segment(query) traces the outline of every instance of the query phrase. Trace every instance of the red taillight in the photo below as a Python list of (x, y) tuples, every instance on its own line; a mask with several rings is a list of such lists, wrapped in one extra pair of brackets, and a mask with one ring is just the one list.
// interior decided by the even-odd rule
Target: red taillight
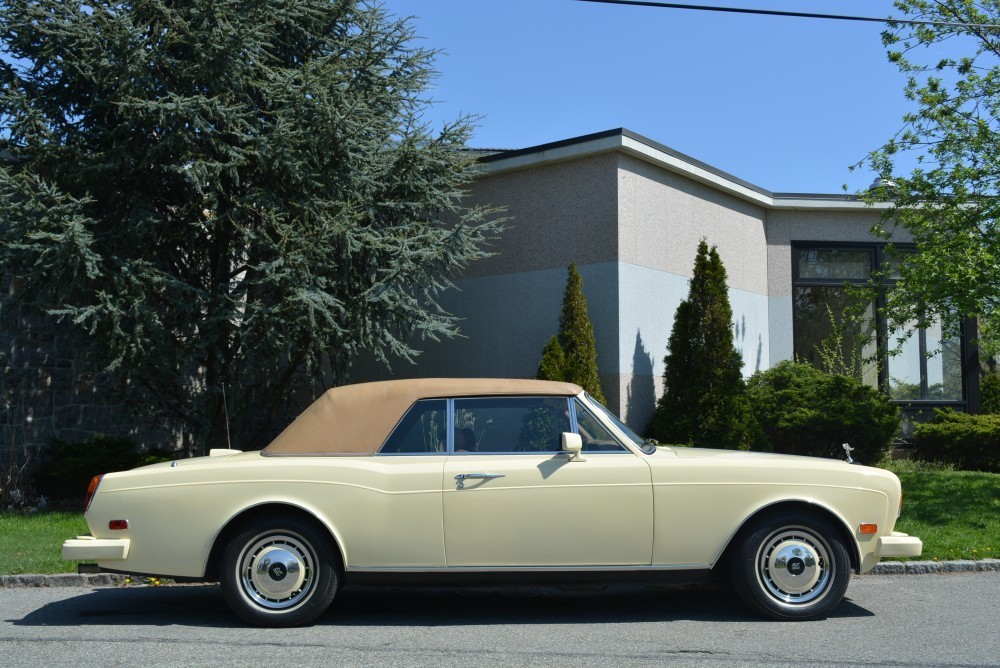
[(99, 485), (103, 477), (103, 473), (102, 475), (94, 476), (90, 482), (86, 494), (84, 503), (83, 512), (86, 513), (89, 507)]
[(108, 526), (109, 530), (116, 531), (127, 530), (129, 525), (127, 519), (122, 519), (118, 520), (110, 520)]

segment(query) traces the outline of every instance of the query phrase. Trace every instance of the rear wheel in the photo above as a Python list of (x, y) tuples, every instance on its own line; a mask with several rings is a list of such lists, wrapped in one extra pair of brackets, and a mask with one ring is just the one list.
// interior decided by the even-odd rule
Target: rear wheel
[(770, 618), (788, 621), (817, 619), (825, 615), (840, 603), (845, 595), (850, 575), (849, 557), (840, 535), (828, 521), (818, 517), (793, 513), (782, 513), (765, 517), (739, 536), (731, 567), (731, 577), (738, 595), (752, 609)]
[(306, 624), (314, 620), (328, 608), (337, 591), (338, 575), (333, 545), (329, 537), (309, 523), (296, 518), (273, 516), (247, 523), (226, 545), (223, 554), (220, 580), (226, 602), (235, 614), (251, 624), (272, 627), (288, 627)]

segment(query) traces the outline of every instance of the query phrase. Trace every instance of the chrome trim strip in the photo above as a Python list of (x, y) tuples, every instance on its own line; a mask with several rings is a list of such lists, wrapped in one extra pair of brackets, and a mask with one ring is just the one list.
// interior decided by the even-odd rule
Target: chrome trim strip
[[(468, 456), (475, 457), (507, 455), (527, 456), (532, 455), (538, 456), (545, 455), (552, 457), (568, 455), (566, 451), (558, 450), (547, 450), (543, 451), (520, 451), (488, 452), (461, 452), (451, 453), (455, 456), (460, 457)], [(585, 456), (596, 455), (635, 455), (630, 451), (622, 450), (585, 451)], [(424, 456), (427, 454), (436, 454), (440, 455), (446, 453), (412, 453)], [(392, 453), (393, 457), (403, 453)]]
[(446, 401), (446, 453), (450, 455), (454, 454), (454, 427), (455, 415), (454, 398), (448, 398)]
[(703, 570), (712, 568), (712, 564), (683, 564), (681, 565), (660, 565), (656, 566), (644, 565), (620, 566), (564, 566), (488, 567), (349, 567), (345, 570), (350, 573), (432, 573), (436, 574), (449, 573), (492, 573), (575, 572), (585, 573), (592, 572), (625, 572)]

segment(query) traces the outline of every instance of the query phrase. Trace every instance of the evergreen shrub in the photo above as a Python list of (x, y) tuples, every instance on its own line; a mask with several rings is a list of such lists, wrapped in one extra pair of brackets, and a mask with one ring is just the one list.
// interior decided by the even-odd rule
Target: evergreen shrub
[(842, 444), (847, 443), (853, 448), (852, 457), (861, 463), (876, 464), (888, 450), (899, 425), (898, 408), (892, 404), (884, 394), (854, 378), (828, 374), (809, 365), (784, 361), (770, 369), (754, 374), (748, 382), (748, 391), (761, 434), (755, 449), (800, 455), (844, 458)]
[(35, 492), (51, 499), (66, 500), (82, 499), (93, 476), (109, 472), (131, 469), (143, 465), (174, 459), (177, 454), (157, 449), (140, 451), (131, 440), (97, 436), (85, 442), (68, 442), (53, 438), (46, 452), (46, 458), (35, 470), (33, 475)]
[(664, 393), (659, 399), (647, 432), (648, 436), (665, 443), (729, 449), (748, 449), (756, 438), (756, 429), (742, 373), (743, 359), (734, 344), (733, 317), (728, 295), (726, 272), (716, 247), (703, 240), (699, 243), (687, 298), (676, 309), (664, 365), (663, 381)]
[(562, 381), (566, 381), (566, 357), (559, 339), (559, 335), (554, 335), (547, 343), (543, 350), (543, 354), (536, 375), (536, 379), (541, 380)]
[(560, 318), (558, 334), (550, 339), (543, 350), (543, 356), (536, 373), (536, 379), (563, 381), (577, 384), (599, 402), (605, 404), (605, 397), (601, 388), (598, 370), (596, 346), (592, 323), (590, 319), (582, 278), (574, 263), (567, 267), (568, 273)]
[(924, 460), (950, 463), (961, 469), (1000, 473), (1000, 414), (966, 414), (947, 409), (938, 409), (930, 422), (915, 425), (914, 436), (917, 457)]
[(1000, 373), (990, 373), (983, 376), (980, 382), (980, 387), (982, 407), (982, 412), (990, 414), (1000, 414)]

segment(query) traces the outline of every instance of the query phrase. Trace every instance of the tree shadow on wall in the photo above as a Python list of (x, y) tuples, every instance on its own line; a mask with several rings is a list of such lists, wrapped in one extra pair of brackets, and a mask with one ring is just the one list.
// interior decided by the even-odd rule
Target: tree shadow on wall
[(653, 359), (651, 353), (646, 349), (640, 333), (637, 329), (632, 365), (632, 379), (627, 387), (626, 420), (627, 424), (639, 433), (643, 433), (652, 417), (655, 409), (656, 397), (655, 384), (653, 374)]

